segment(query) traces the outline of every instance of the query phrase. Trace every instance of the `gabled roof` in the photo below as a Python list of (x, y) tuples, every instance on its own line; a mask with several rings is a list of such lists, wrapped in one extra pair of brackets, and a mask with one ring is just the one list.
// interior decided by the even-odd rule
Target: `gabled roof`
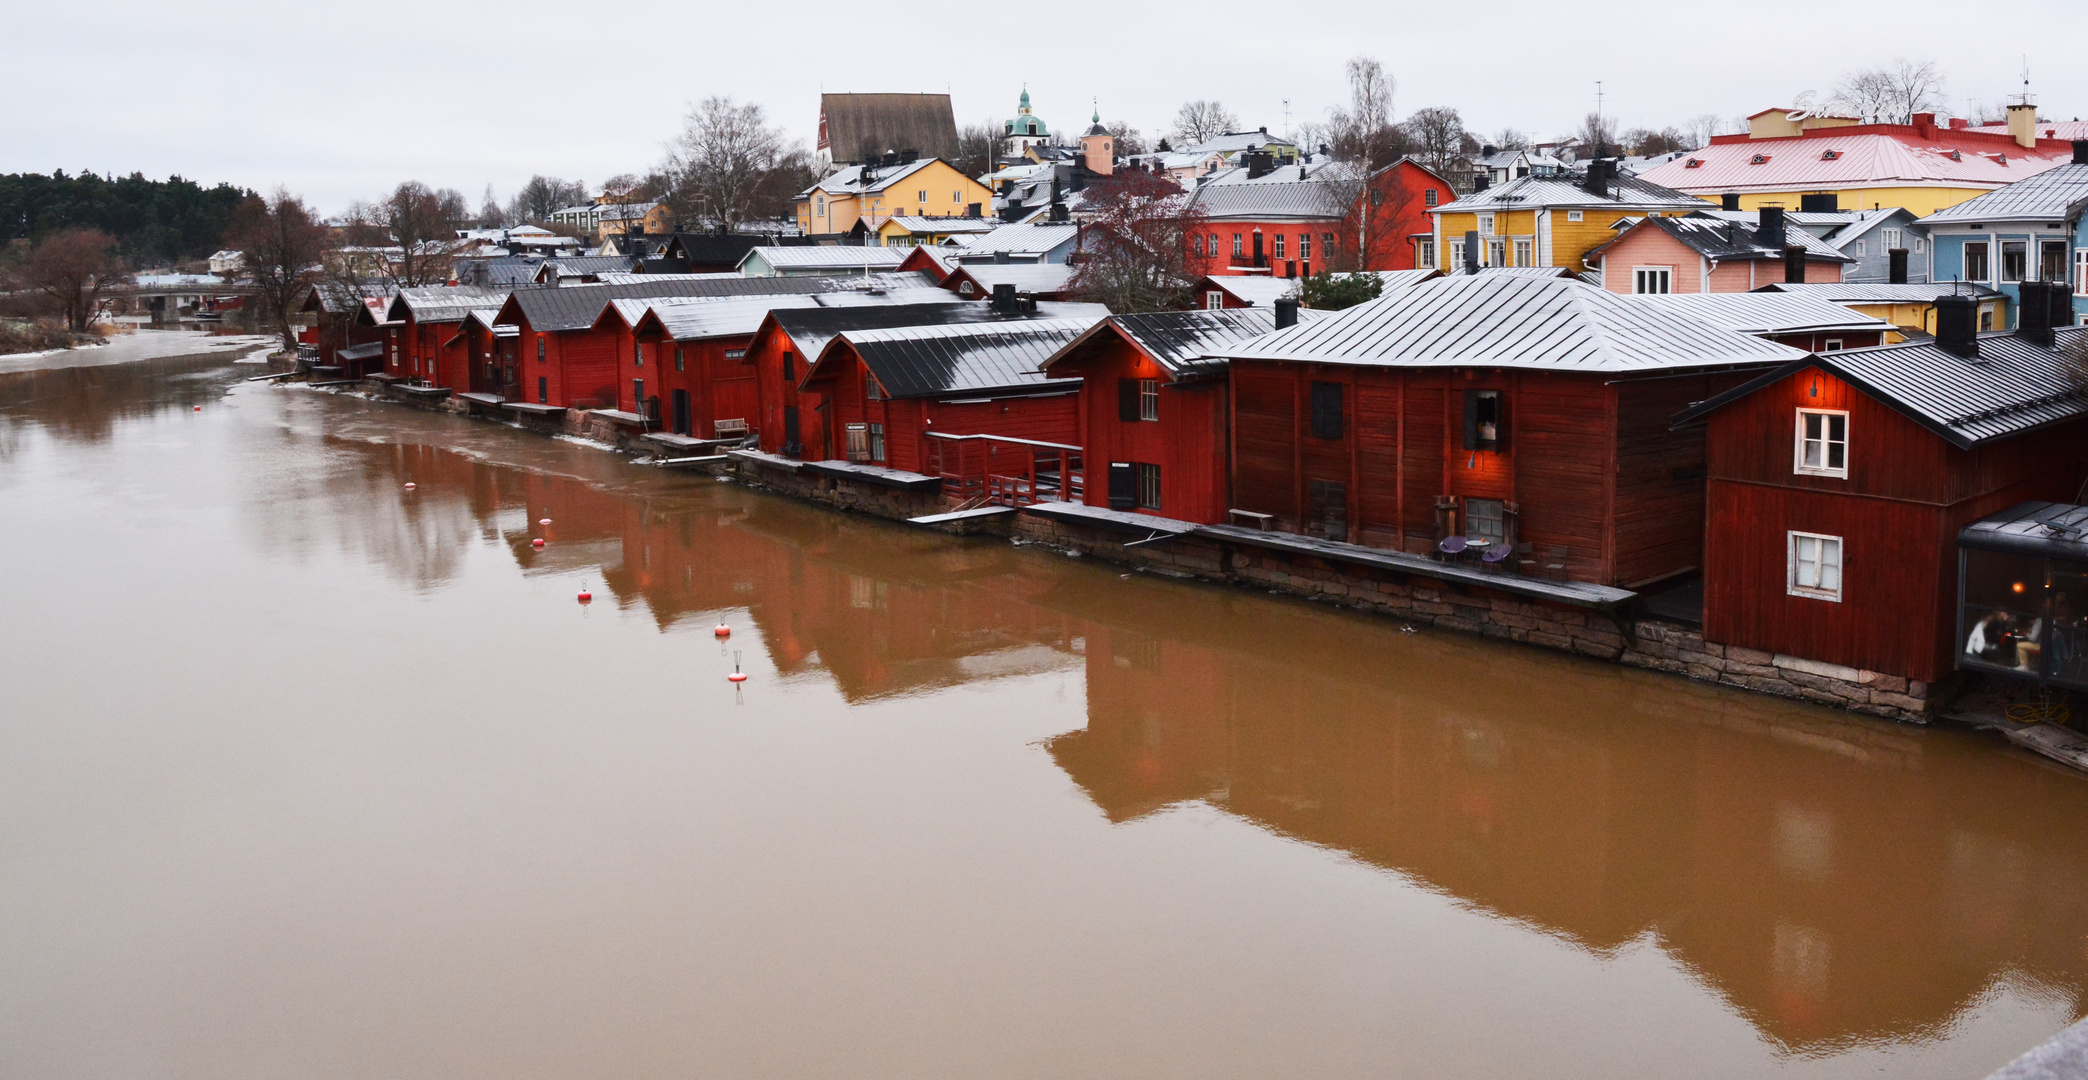
[[(807, 197), (816, 191), (834, 195), (853, 195), (881, 191), (925, 168), (938, 159), (930, 157), (889, 167), (854, 165), (848, 166), (821, 180), (801, 193), (799, 197)], [(867, 171), (870, 178), (864, 179)]]
[(1196, 290), (1200, 301), (1201, 294), (1216, 289), (1248, 305), (1269, 308), (1278, 299), (1298, 296), (1300, 280), (1260, 275), (1208, 275), (1199, 281)]
[(748, 261), (758, 257), (771, 268), (796, 270), (819, 269), (845, 270), (866, 268), (895, 268), (905, 257), (904, 249), (832, 244), (798, 246), (760, 246), (749, 249), (739, 264), (743, 271)]
[(1920, 283), (1904, 284), (1844, 282), (1840, 283), (1773, 283), (1761, 286), (1752, 291), (1803, 294), (1839, 304), (1929, 304), (1942, 295), (1955, 295), (1986, 299), (2001, 297), (2001, 293), (1991, 288), (1973, 283)]
[(1227, 132), (1210, 138), (1183, 152), (1201, 154), (1229, 154), (1270, 146), (1295, 147), (1294, 143), (1278, 136), (1272, 136), (1266, 130), (1258, 129), (1253, 131), (1237, 132)]
[(1643, 177), (1620, 176), (1610, 179), (1607, 196), (1599, 196), (1585, 189), (1582, 178), (1573, 175), (1551, 176), (1531, 176), (1518, 178), (1433, 208), (1431, 212), (1491, 212), (1547, 208), (1613, 210), (1621, 216), (1636, 210), (1704, 209), (1705, 201), (1650, 181)]
[(616, 317), (634, 328), (650, 322), (673, 341), (686, 342), (711, 338), (748, 336), (756, 332), (770, 311), (783, 310), (965, 303), (962, 299), (940, 288), (919, 287), (888, 290), (853, 290), (817, 293), (725, 298), (685, 297), (613, 300), (602, 318)]
[(2045, 144), (2030, 149), (1986, 133), (1933, 129), (1927, 132), (1907, 125), (1866, 125), (1812, 130), (1801, 136), (1757, 139), (1726, 136), (1681, 158), (1645, 172), (1640, 178), (1682, 190), (1705, 193), (1911, 185), (1922, 186), (1997, 187), (2031, 176), (2069, 159), (2071, 150)]
[(954, 117), (949, 94), (915, 93), (829, 93), (820, 95), (821, 136), (833, 161), (867, 161), (886, 152), (912, 150), (928, 156), (954, 158), (958, 151)]
[(1411, 367), (1508, 367), (1594, 373), (1646, 372), (1717, 365), (1778, 363), (1804, 354), (1796, 349), (1711, 326), (1701, 321), (1640, 304), (1576, 280), (1503, 275), (1442, 277), (1393, 292), (1325, 319), (1276, 332), (1225, 353), (1231, 358)]
[(1341, 218), (1345, 212), (1342, 186), (1333, 183), (1314, 180), (1273, 182), (1258, 180), (1235, 183), (1209, 182), (1191, 193), (1188, 203), (1210, 220), (1326, 221)]
[(931, 217), (896, 215), (887, 219), (887, 224), (895, 224), (909, 232), (934, 234), (983, 233), (992, 231), (1002, 224), (997, 219), (981, 217), (975, 218), (957, 216), (947, 217)]
[(1100, 317), (1043, 318), (983, 324), (924, 326), (844, 332), (821, 355), (822, 363), (845, 343), (864, 361), (889, 397), (901, 399), (1012, 390), (1078, 389), (1080, 379), (1051, 379), (1041, 369), (1041, 364), (1066, 344), (1098, 322)]
[[(766, 336), (769, 327), (787, 336), (801, 356), (819, 358), (833, 338), (847, 332), (962, 324), (1008, 324), (1040, 318), (1101, 318), (1108, 314), (1102, 305), (1041, 302), (1035, 315), (1006, 316), (994, 312), (988, 304), (972, 302), (946, 303), (808, 310), (783, 310), (772, 312), (758, 336)], [(809, 365), (802, 378), (810, 379), (814, 365)]]
[(1980, 334), (1977, 360), (1962, 359), (1930, 341), (1828, 353), (1800, 358), (1684, 411), (1674, 421), (1677, 427), (1697, 420), (1720, 408), (1807, 367), (1816, 367), (1846, 381), (1962, 450), (2088, 414), (2088, 401), (2065, 353), (2088, 344), (2088, 327), (2056, 330), (2057, 348), (2046, 348), (2011, 333)]
[(418, 323), (460, 322), (470, 310), (487, 307), (499, 308), (512, 290), (507, 286), (461, 286), (404, 287), (392, 300), (387, 313), (387, 319), (401, 320), (411, 317)]
[(639, 257), (622, 255), (598, 256), (559, 256), (548, 259), (538, 272), (540, 276), (547, 273), (548, 268), (556, 267), (559, 275), (575, 277), (596, 276), (607, 273), (620, 273), (632, 271), (638, 265)]
[(380, 308), (386, 305), (393, 292), (389, 287), (381, 288), (381, 295), (376, 297), (359, 295), (347, 286), (335, 281), (320, 281), (309, 284), (299, 307), (303, 311), (322, 311), (329, 314), (342, 315), (353, 313), (375, 302)]
[[(1044, 371), (1078, 352), (1082, 346), (1102, 335), (1115, 334), (1155, 362), (1175, 381), (1223, 375), (1227, 361), (1212, 358), (1236, 343), (1271, 333), (1275, 328), (1275, 311), (1269, 307), (1258, 307), (1117, 315), (1107, 318), (1072, 341), (1043, 363)], [(1299, 326), (1331, 317), (1336, 313), (1299, 309)]]
[(2068, 162), (1919, 219), (1923, 226), (1996, 221), (2009, 222), (2023, 221), (2059, 222), (2077, 213), (2088, 201), (2088, 165)]
[(871, 277), (821, 276), (744, 278), (733, 275), (632, 275), (618, 282), (559, 286), (538, 285), (516, 288), (501, 310), (500, 322), (514, 324), (525, 318), (536, 332), (557, 332), (587, 329), (595, 324), (608, 304), (614, 299), (683, 296), (745, 296), (822, 293), (868, 287), (900, 288), (933, 286), (932, 277), (924, 273), (903, 275), (880, 274)]
[(1755, 291), (1736, 293), (1687, 293), (1638, 295), (1630, 297), (1633, 301), (1671, 310), (1735, 332), (1751, 334), (1888, 331), (1894, 327), (1886, 321), (1859, 313), (1811, 294)]
[[(1642, 218), (1621, 231), (1614, 244), (1638, 229), (1653, 228), (1663, 232), (1704, 257), (1719, 261), (1782, 260), (1783, 247), (1760, 242), (1757, 230), (1738, 223), (1704, 216), (1658, 217)], [(1783, 243), (1804, 246), (1806, 260), (1844, 263), (1856, 261), (1804, 229), (1785, 227)], [(1593, 263), (1596, 252), (1590, 252), (1586, 259)]]
[(1076, 239), (1080, 227), (1071, 223), (1036, 222), (1027, 224), (1006, 225), (978, 237), (958, 251), (958, 258), (967, 262), (1004, 252), (1012, 256), (1043, 256)]
[(1064, 292), (1073, 274), (1074, 266), (1062, 263), (1023, 263), (1019, 264), (973, 263), (952, 267), (952, 280), (945, 280), (944, 288), (954, 288), (954, 279), (960, 275), (970, 278), (979, 288), (981, 296), (990, 295), (997, 284), (1012, 284), (1019, 294), (1033, 295)]

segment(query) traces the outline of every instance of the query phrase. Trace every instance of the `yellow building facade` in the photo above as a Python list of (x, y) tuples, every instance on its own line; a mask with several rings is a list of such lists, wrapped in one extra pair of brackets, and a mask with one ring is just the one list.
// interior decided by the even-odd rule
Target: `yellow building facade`
[(1428, 265), (1449, 274), (1457, 271), (1462, 261), (1462, 243), (1468, 232), (1478, 233), (1482, 267), (1558, 267), (1581, 273), (1587, 253), (1615, 238), (1614, 226), (1625, 218), (1685, 215), (1701, 208), (1697, 200), (1675, 193), (1649, 195), (1620, 184), (1616, 192), (1625, 198), (1600, 198), (1560, 179), (1526, 178), (1467, 196), (1431, 211), (1434, 224), (1430, 251), (1418, 252), (1416, 265)]
[(804, 235), (825, 235), (851, 232), (860, 221), (871, 231), (878, 231), (893, 217), (963, 217), (976, 205), (982, 215), (991, 211), (992, 191), (941, 160), (932, 159), (873, 169), (871, 179), (863, 179), (864, 167), (851, 165), (799, 195), (796, 206), (799, 229)]

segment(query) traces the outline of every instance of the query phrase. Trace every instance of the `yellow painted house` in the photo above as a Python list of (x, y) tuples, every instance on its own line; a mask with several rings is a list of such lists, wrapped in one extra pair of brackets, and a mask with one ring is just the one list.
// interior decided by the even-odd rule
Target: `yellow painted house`
[(1993, 288), (1971, 283), (1909, 284), (1839, 282), (1795, 284), (1776, 283), (1764, 287), (1764, 291), (1799, 293), (1846, 307), (1858, 313), (1887, 321), (1897, 328), (1933, 336), (1936, 330), (1935, 299), (1939, 295), (1953, 292), (1975, 298), (1979, 331), (2005, 329), (2007, 297)]
[(992, 191), (940, 159), (928, 158), (886, 165), (854, 165), (843, 168), (798, 195), (796, 203), (798, 225), (803, 235), (851, 234), (861, 222), (864, 231), (882, 234), (882, 227), (894, 217), (961, 218), (991, 213)]
[(1416, 266), (1432, 266), (1448, 274), (1462, 271), (1464, 240), (1468, 233), (1477, 233), (1480, 265), (1488, 267), (1555, 267), (1578, 273), (1588, 268), (1583, 261), (1588, 252), (1616, 238), (1613, 227), (1621, 218), (1680, 215), (1704, 209), (1703, 201), (1632, 177), (1610, 177), (1611, 162), (1591, 162), (1590, 176), (1525, 176), (1433, 208), (1433, 233), (1417, 244)]
[(1747, 134), (1715, 137), (1710, 144), (1642, 173), (1641, 178), (1734, 209), (1755, 210), (1767, 205), (1793, 210), (1866, 210), (1900, 206), (1922, 217), (2072, 160), (2071, 143), (2036, 118), (2034, 105), (2010, 105), (2005, 130), (1975, 129), (1962, 120), (1939, 121), (1935, 113), (1916, 113), (1909, 124), (1863, 124), (1859, 119), (1778, 108), (1750, 116)]

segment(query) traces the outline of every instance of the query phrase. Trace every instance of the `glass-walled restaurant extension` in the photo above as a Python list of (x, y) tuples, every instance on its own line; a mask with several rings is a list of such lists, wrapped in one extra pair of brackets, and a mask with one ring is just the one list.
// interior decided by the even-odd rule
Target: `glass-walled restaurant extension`
[(2088, 631), (2082, 620), (2088, 612), (2088, 507), (2044, 502), (2025, 502), (1966, 526), (1959, 534), (1960, 566), (1957, 666), (1962, 670), (1989, 672), (2066, 688), (2088, 690)]

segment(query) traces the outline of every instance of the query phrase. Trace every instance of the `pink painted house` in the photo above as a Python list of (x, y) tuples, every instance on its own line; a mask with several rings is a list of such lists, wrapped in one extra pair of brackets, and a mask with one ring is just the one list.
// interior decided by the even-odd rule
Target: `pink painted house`
[(1618, 224), (1619, 236), (1588, 254), (1589, 265), (1601, 267), (1603, 288), (1616, 293), (1702, 293), (1747, 292), (1766, 285), (1788, 282), (1839, 283), (1852, 259), (1799, 228), (1787, 226), (1781, 208), (1763, 208), (1758, 225), (1693, 214), (1674, 217), (1651, 216)]

